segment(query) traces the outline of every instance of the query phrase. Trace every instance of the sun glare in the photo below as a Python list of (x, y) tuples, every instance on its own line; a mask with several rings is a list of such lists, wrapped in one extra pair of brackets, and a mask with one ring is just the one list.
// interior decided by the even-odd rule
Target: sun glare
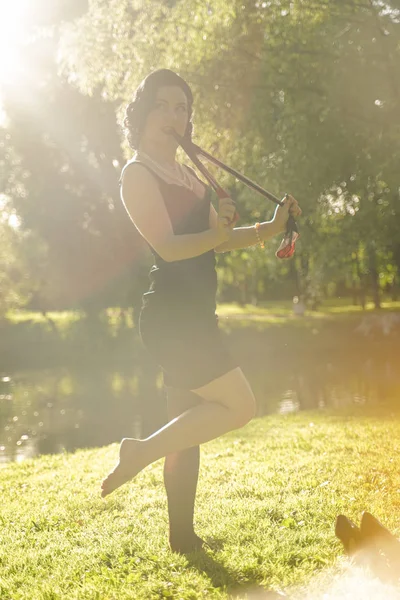
[(2, 86), (13, 83), (21, 66), (19, 52), (19, 47), (23, 39), (24, 31), (24, 27), (26, 23), (26, 15), (28, 4), (28, 0), (0, 0), (0, 91)]

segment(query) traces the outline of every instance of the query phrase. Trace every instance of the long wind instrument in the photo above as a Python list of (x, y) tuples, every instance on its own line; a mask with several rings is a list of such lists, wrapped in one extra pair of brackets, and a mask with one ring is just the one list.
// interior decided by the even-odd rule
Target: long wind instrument
[[(173, 136), (194, 164), (203, 175), (217, 194), (218, 198), (224, 198), (230, 196), (218, 183), (214, 177), (200, 160), (200, 156), (234, 176), (240, 181), (249, 187), (276, 204), (282, 207), (283, 203), (276, 196), (242, 174), (216, 158), (188, 139), (177, 134), (173, 128), (167, 129)], [(289, 215), (286, 233), (280, 244), (276, 254), (277, 258), (286, 259), (292, 257), (295, 251), (295, 243), (299, 236), (298, 227), (293, 215)], [(239, 218), (239, 214), (235, 214), (235, 221)], [(285, 198), (289, 195), (285, 194)]]

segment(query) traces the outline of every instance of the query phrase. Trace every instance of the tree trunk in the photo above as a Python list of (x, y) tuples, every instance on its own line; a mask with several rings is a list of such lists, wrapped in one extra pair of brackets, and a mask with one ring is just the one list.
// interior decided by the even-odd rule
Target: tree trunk
[(377, 259), (376, 254), (375, 247), (369, 244), (368, 251), (368, 255), (369, 269), (371, 281), (373, 299), (376, 310), (381, 308), (380, 299), (379, 276), (377, 266)]
[(301, 264), (295, 259), (290, 262), (291, 277), (294, 282), (295, 293), (299, 298), (303, 296), (303, 292), (302, 271)]
[(398, 299), (399, 285), (398, 281), (398, 277), (395, 275), (393, 279), (393, 281), (391, 291), (391, 297), (392, 301), (397, 301)]
[(358, 251), (355, 256), (355, 258), (356, 270), (359, 282), (359, 293), (360, 303), (362, 307), (363, 310), (365, 310), (366, 304), (366, 297), (363, 274), (361, 273), (361, 269), (359, 260)]

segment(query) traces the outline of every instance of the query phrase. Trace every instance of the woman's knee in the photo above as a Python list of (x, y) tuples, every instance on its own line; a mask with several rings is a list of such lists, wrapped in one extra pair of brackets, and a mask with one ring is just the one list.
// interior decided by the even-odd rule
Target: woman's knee
[(242, 427), (249, 423), (256, 415), (257, 410), (256, 401), (253, 394), (251, 393), (240, 398), (236, 404), (232, 406), (231, 410), (234, 414), (235, 422), (238, 428)]
[(204, 400), (216, 402), (226, 407), (229, 411), (235, 428), (243, 427), (245, 425), (256, 416), (257, 407), (254, 395), (250, 385), (240, 368), (236, 368), (217, 379), (202, 387), (194, 390), (195, 394), (200, 395)]
[(194, 393), (188, 390), (183, 390), (176, 388), (168, 387), (166, 388), (167, 396), (167, 407), (168, 417), (170, 420), (180, 415), (201, 402), (200, 398)]

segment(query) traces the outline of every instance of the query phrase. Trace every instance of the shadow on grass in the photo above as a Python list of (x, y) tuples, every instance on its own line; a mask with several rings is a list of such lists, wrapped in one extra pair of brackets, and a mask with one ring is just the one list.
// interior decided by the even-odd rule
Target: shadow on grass
[[(243, 581), (243, 573), (237, 572), (228, 568), (216, 559), (214, 555), (207, 550), (190, 553), (185, 555), (189, 565), (208, 577), (214, 588), (221, 588), (226, 591), (230, 600), (240, 600), (244, 599), (253, 600), (261, 599), (266, 600), (278, 600), (284, 598), (284, 594), (266, 588), (258, 584), (257, 581)], [(212, 551), (218, 551), (223, 549), (224, 545), (224, 540), (215, 538), (206, 541)]]

